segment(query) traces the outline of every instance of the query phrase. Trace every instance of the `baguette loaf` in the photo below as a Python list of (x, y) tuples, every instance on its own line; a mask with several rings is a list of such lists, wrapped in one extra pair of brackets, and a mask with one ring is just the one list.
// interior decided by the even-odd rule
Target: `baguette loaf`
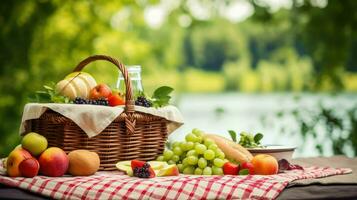
[(204, 137), (207, 138), (212, 139), (220, 149), (224, 152), (226, 157), (234, 160), (241, 163), (249, 162), (252, 160), (253, 156), (249, 151), (239, 144), (236, 143), (221, 136), (216, 135), (212, 134), (205, 134)]

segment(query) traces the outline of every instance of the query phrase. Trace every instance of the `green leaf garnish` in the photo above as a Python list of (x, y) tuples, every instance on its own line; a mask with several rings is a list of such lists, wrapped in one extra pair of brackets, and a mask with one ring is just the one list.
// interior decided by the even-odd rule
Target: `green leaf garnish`
[(168, 86), (163, 86), (158, 88), (154, 91), (153, 96), (154, 98), (161, 97), (165, 97), (169, 95), (174, 89)]
[(48, 90), (52, 90), (53, 91), (54, 90), (53, 87), (46, 85), (43, 86), (43, 87)]
[(237, 135), (235, 131), (231, 130), (228, 130), (229, 133), (231, 137), (234, 142), (237, 142), (237, 136), (235, 135)]
[(43, 86), (45, 90), (37, 91), (35, 93), (34, 97), (30, 97), (31, 101), (34, 101), (40, 103), (50, 103), (48, 102), (57, 103), (71, 103), (71, 100), (67, 97), (61, 95), (53, 88), (55, 88), (55, 84), (56, 83), (52, 82), (48, 85), (45, 85)]
[(154, 107), (159, 108), (157, 107), (162, 107), (168, 105), (171, 98), (170, 94), (174, 89), (168, 86), (163, 86), (158, 88), (154, 91), (154, 92), (151, 98), (151, 100), (153, 104)]
[(255, 143), (259, 145), (260, 144), (260, 140), (263, 138), (263, 134), (259, 133), (257, 133), (254, 137), (254, 139)]
[[(246, 148), (250, 148), (263, 147), (260, 143), (261, 139), (263, 138), (263, 134), (259, 133), (258, 133), (254, 135), (250, 133), (245, 132), (241, 132), (240, 135), (240, 137), (238, 143), (239, 144), (244, 147)], [(232, 140), (235, 142), (237, 142), (236, 136), (236, 132), (231, 130), (228, 131), (231, 136)]]
[(172, 144), (170, 143), (172, 142), (167, 141), (165, 144), (166, 149), (171, 149)]
[(249, 170), (247, 169), (242, 169), (239, 171), (239, 175), (249, 175)]

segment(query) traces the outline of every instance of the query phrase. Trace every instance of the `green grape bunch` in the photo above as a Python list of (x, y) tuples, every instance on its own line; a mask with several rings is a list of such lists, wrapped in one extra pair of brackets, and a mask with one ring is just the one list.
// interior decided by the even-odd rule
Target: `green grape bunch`
[(180, 142), (176, 141), (170, 144), (168, 148), (164, 150), (163, 154), (157, 157), (157, 161), (165, 161), (171, 164), (176, 164), (180, 172), (184, 174), (199, 175), (223, 175), (223, 168), (224, 163), (228, 161), (225, 157), (224, 151), (220, 150), (213, 140), (208, 138), (204, 138), (204, 133), (200, 130), (194, 129), (185, 136), (185, 141)]

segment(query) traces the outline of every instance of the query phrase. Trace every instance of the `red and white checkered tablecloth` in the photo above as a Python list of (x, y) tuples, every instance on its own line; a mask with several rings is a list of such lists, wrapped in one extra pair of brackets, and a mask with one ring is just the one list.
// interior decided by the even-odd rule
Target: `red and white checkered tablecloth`
[(352, 169), (342, 168), (335, 168), (309, 167), (304, 170), (294, 170), (275, 175), (267, 176), (252, 175), (244, 176), (190, 176), (184, 175), (169, 177), (158, 177), (150, 179), (143, 179), (132, 177), (118, 173), (98, 172), (95, 175), (86, 177), (78, 177), (66, 176), (57, 178), (42, 176), (37, 176), (33, 178), (22, 178), (24, 177), (11, 178), (6, 176), (0, 175), (0, 183), (10, 186), (16, 187), (56, 199), (186, 199), (275, 199), (289, 183), (294, 180), (323, 177), (342, 174), (351, 173)]

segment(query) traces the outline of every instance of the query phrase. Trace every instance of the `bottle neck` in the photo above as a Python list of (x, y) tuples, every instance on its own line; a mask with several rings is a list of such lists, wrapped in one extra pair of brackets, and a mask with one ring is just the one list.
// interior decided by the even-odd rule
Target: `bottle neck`
[[(140, 72), (130, 72), (129, 70), (128, 74), (131, 80), (133, 81), (134, 80), (141, 81), (141, 76)], [(122, 75), (121, 78), (123, 78)]]

